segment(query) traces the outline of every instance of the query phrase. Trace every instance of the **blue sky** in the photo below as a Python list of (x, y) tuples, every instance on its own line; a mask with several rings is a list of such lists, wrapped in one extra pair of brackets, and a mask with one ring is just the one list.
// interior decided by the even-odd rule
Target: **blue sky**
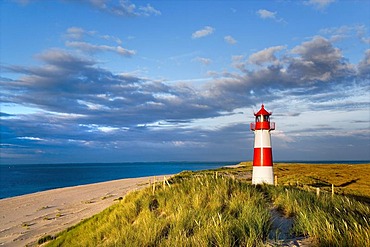
[(6, 0), (1, 2), (0, 42), (1, 74), (0, 80), (1, 100), (1, 164), (26, 163), (109, 162), (142, 161), (229, 161), (252, 160), (254, 135), (249, 129), (249, 123), (254, 121), (253, 115), (263, 102), (267, 110), (273, 112), (272, 121), (276, 122), (276, 130), (272, 132), (273, 160), (370, 160), (370, 37), (369, 33), (370, 5), (368, 1), (309, 0), (305, 1), (136, 1), (92, 0), (76, 1)]

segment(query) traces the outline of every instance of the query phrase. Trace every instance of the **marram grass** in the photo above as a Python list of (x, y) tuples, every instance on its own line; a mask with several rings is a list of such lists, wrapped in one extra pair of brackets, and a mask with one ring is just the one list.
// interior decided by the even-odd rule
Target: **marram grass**
[(151, 188), (129, 194), (123, 201), (69, 230), (64, 232), (47, 246), (263, 246), (270, 229), (270, 213), (264, 195), (256, 190), (250, 185), (228, 178), (217, 177), (212, 175), (204, 175), (172, 180), (171, 188), (158, 188), (153, 195)]
[(312, 246), (370, 246), (370, 208), (368, 204), (359, 202), (344, 196), (327, 193), (321, 193), (319, 197), (313, 192), (306, 191), (292, 186), (253, 186), (248, 183), (233, 179), (236, 175), (228, 170), (220, 170), (217, 177), (216, 172), (187, 172), (181, 173), (170, 180), (171, 187), (167, 186), (157, 185), (155, 192), (150, 188), (130, 193), (121, 201), (100, 213), (70, 229), (63, 232), (46, 246), (272, 246), (280, 246), (273, 240), (268, 239), (271, 228), (271, 217), (270, 210), (273, 206), (286, 217), (292, 217), (294, 221), (291, 236), (306, 236), (312, 240)]
[(287, 216), (295, 217), (293, 230), (295, 234), (309, 236), (315, 241), (315, 245), (322, 246), (370, 246), (370, 209), (369, 205), (357, 201), (343, 196), (333, 195), (327, 193), (323, 193), (318, 196), (314, 193), (295, 188), (273, 187), (264, 186), (264, 190), (271, 198), (275, 207), (282, 211)]

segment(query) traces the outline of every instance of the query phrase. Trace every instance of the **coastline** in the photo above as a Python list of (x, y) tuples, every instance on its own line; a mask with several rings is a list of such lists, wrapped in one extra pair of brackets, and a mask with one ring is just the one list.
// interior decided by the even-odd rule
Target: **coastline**
[(83, 220), (96, 214), (115, 203), (115, 199), (122, 197), (131, 191), (142, 188), (146, 186), (157, 177), (157, 181), (165, 176), (168, 178), (173, 175), (161, 175), (159, 176), (153, 176), (115, 180), (105, 182), (61, 188), (12, 197), (8, 198), (0, 199), (0, 246), (17, 246), (34, 245), (42, 237), (60, 232), (78, 223)]
[[(83, 163), (39, 164), (20, 164), (12, 165), (0, 164), (0, 199), (8, 198), (33, 193), (60, 188), (89, 184), (128, 178), (132, 178), (152, 176), (159, 176), (163, 174), (176, 174), (186, 170), (190, 170), (194, 171), (218, 168), (228, 164), (234, 164), (238, 162), (200, 162), (196, 161), (192, 162), (131, 162), (109, 163)], [(58, 179), (55, 179), (56, 174), (58, 174)]]

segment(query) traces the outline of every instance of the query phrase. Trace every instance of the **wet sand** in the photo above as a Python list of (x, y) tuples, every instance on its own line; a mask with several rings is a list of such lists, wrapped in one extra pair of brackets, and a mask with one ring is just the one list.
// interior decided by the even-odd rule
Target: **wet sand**
[[(0, 200), (0, 246), (16, 246), (35, 245), (41, 237), (55, 234), (76, 224), (82, 220), (90, 217), (100, 212), (111, 205), (117, 202), (117, 198), (122, 197), (129, 192), (149, 185), (149, 181), (154, 181), (154, 176), (150, 177), (132, 178), (78, 186), (62, 188), (24, 195)], [(164, 175), (156, 177), (157, 181), (163, 179)], [(166, 175), (167, 179), (171, 175)]]

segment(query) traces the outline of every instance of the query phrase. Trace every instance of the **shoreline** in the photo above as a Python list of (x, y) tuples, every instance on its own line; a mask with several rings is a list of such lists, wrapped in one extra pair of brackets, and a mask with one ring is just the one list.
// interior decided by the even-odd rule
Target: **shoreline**
[(145, 187), (156, 178), (158, 182), (165, 176), (167, 179), (173, 175), (160, 175), (135, 178), (129, 178), (76, 186), (66, 187), (6, 198), (0, 200), (0, 246), (16, 246), (35, 245), (39, 239), (45, 236), (55, 234), (68, 228), (102, 211), (117, 202), (114, 200), (123, 197), (129, 192)]
[[(192, 162), (187, 162), (183, 161), (175, 162), (130, 162), (108, 163), (81, 163), (21, 164), (12, 165), (0, 164), (0, 199), (8, 198), (54, 189), (108, 181), (120, 179), (153, 176), (159, 176), (163, 174), (176, 174), (186, 170), (196, 171), (201, 170), (218, 168), (228, 164), (236, 164), (236, 162), (200, 162), (196, 161)], [(60, 179), (55, 179), (55, 174), (59, 174)]]

